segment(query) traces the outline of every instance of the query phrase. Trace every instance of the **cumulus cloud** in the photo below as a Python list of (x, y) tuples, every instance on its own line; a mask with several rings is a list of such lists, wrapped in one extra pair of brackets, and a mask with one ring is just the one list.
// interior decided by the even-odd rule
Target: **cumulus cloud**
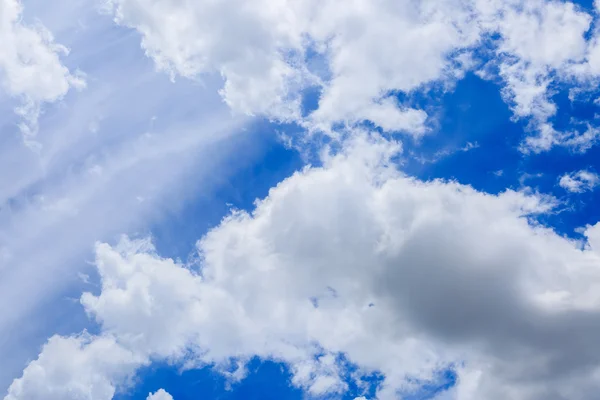
[(173, 400), (173, 397), (163, 389), (159, 390), (153, 394), (149, 394), (147, 398), (147, 400)]
[(46, 102), (53, 102), (59, 100), (72, 88), (81, 88), (85, 86), (85, 81), (81, 75), (72, 73), (61, 63), (60, 54), (68, 54), (68, 49), (54, 42), (52, 34), (40, 23), (33, 25), (26, 25), (22, 18), (22, 3), (18, 0), (0, 0), (0, 84), (7, 93), (22, 100), (22, 105), (16, 109), (17, 113), (23, 117), (23, 122), (20, 127), (26, 141), (31, 145), (35, 144), (34, 138), (37, 132), (37, 122), (41, 105)]
[(30, 363), (24, 372), (23, 377), (12, 384), (4, 400), (17, 400), (21, 399), (36, 400), (95, 400), (112, 399), (117, 386), (125, 382), (144, 361), (137, 355), (119, 345), (113, 337), (93, 337), (86, 334), (73, 337), (52, 337), (43, 348), (38, 359)]
[[(585, 91), (596, 86), (589, 81), (599, 77), (598, 32), (593, 32), (590, 39), (585, 39), (595, 17), (569, 1), (525, 0), (395, 0), (341, 2), (337, 0), (296, 2), (287, 0), (246, 2), (237, 0), (186, 2), (167, 0), (107, 0), (107, 9), (114, 14), (116, 22), (136, 29), (142, 35), (142, 46), (159, 68), (172, 74), (196, 79), (207, 73), (218, 73), (224, 78), (222, 97), (234, 110), (284, 121), (297, 121), (310, 128), (327, 131), (336, 123), (356, 124), (368, 120), (388, 132), (403, 131), (418, 136), (428, 131), (427, 113), (396, 102), (396, 93), (408, 94), (441, 83), (449, 87), (468, 70), (480, 70), (480, 75), (500, 79), (503, 83), (502, 94), (516, 117), (529, 121), (533, 134), (524, 141), (522, 150), (538, 152), (560, 145), (585, 150), (596, 141), (597, 135), (579, 131), (558, 132), (549, 121), (558, 109), (551, 99), (555, 86), (563, 82), (574, 83)], [(318, 87), (320, 91), (318, 106), (306, 119), (302, 114), (302, 92), (309, 87)], [(478, 50), (492, 58), (476, 56)]]
[(391, 91), (408, 92), (434, 80), (439, 80), (454, 73), (451, 53), (457, 49), (470, 46), (477, 38), (477, 24), (465, 24), (471, 12), (466, 5), (445, 1), (415, 2), (411, 1), (345, 2), (341, 8), (339, 1), (267, 1), (247, 2), (235, 0), (217, 3), (209, 1), (196, 2), (111, 0), (107, 2), (118, 23), (137, 29), (142, 36), (142, 46), (158, 67), (174, 75), (197, 77), (202, 73), (220, 73), (224, 80), (222, 97), (235, 110), (250, 114), (260, 114), (280, 120), (298, 120), (301, 115), (301, 97), (303, 89), (316, 86), (322, 90), (318, 108), (305, 123), (326, 131), (333, 122), (355, 123), (369, 120), (389, 131), (407, 131), (419, 136), (424, 132), (425, 112), (397, 105)]
[[(97, 337), (52, 338), (40, 354), (11, 385), (7, 400), (37, 399), (46, 388), (87, 387), (92, 382), (100, 400), (109, 399), (116, 387), (124, 387), (133, 370), (153, 359), (193, 366), (212, 365), (234, 380), (244, 379), (246, 361), (255, 356), (287, 363), (293, 375), (293, 383), (314, 395), (339, 394), (347, 390), (338, 354), (359, 366), (358, 374), (379, 371), (386, 377), (377, 392), (378, 399), (390, 399), (417, 391), (422, 384), (436, 380), (441, 370), (454, 369), (458, 377), (456, 387), (443, 394), (445, 399), (534, 400), (567, 398), (574, 400), (593, 400), (600, 389), (600, 353), (595, 346), (599, 332), (600, 225), (587, 227), (588, 244), (569, 240), (536, 223), (534, 215), (550, 210), (553, 200), (510, 191), (493, 196), (456, 183), (440, 181), (422, 182), (403, 175), (388, 162), (400, 146), (359, 135), (340, 154), (324, 156), (324, 167), (308, 167), (278, 184), (250, 213), (235, 211), (198, 242), (200, 266), (187, 266), (158, 256), (149, 241), (124, 239), (118, 246), (96, 245), (96, 263), (102, 284), (98, 293), (85, 293), (80, 300), (89, 315), (102, 326)], [(58, 342), (77, 356), (65, 364), (64, 352), (55, 351)], [(44, 398), (81, 399), (62, 392), (48, 392)], [(51, 373), (60, 366), (61, 374)], [(108, 346), (110, 351), (96, 350)]]
[(559, 180), (559, 185), (566, 190), (570, 192), (576, 193), (580, 193), (593, 190), (600, 182), (600, 177), (595, 173), (590, 171), (584, 170), (579, 171), (575, 172), (561, 176)]

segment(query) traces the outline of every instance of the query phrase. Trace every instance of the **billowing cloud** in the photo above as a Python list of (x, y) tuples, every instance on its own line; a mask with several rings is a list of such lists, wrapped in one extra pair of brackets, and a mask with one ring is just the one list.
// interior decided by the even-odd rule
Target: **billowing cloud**
[[(255, 356), (287, 363), (293, 374), (292, 382), (313, 395), (343, 393), (346, 389), (339, 353), (360, 367), (357, 374), (379, 371), (386, 377), (376, 394), (381, 400), (416, 391), (422, 383), (434, 381), (440, 372), (451, 367), (458, 375), (456, 387), (442, 394), (447, 399), (532, 400), (553, 399), (592, 400), (600, 388), (600, 353), (595, 346), (600, 329), (600, 270), (600, 224), (586, 228), (587, 243), (569, 240), (536, 223), (534, 215), (550, 210), (554, 200), (511, 191), (493, 196), (456, 183), (441, 181), (422, 182), (403, 175), (388, 161), (400, 148), (392, 143), (359, 134), (340, 154), (325, 156), (323, 167), (306, 168), (277, 185), (250, 213), (235, 211), (198, 242), (200, 266), (186, 266), (157, 255), (150, 242), (124, 239), (118, 246), (96, 245), (96, 263), (102, 284), (98, 294), (86, 293), (80, 299), (88, 314), (102, 326), (100, 336), (54, 337), (9, 389), (7, 400), (36, 399), (81, 399), (63, 392), (44, 392), (44, 388), (83, 387), (93, 379), (99, 391), (95, 400), (109, 400), (114, 390), (125, 385), (135, 369), (151, 360), (166, 360), (191, 366), (213, 365), (234, 380), (244, 379), (245, 361)], [(54, 350), (60, 344), (75, 355), (65, 364), (64, 351)]]
[(60, 99), (72, 88), (81, 88), (85, 86), (85, 81), (81, 75), (71, 73), (62, 63), (60, 58), (61, 54), (68, 54), (68, 49), (54, 42), (52, 34), (40, 23), (31, 26), (24, 23), (22, 17), (22, 5), (20, 0), (0, 0), (0, 85), (9, 95), (19, 98), (23, 104), (16, 110), (23, 118), (21, 130), (27, 143), (34, 144), (34, 137), (37, 132), (37, 122), (41, 105), (46, 102), (54, 102)]
[(21, 380), (16, 380), (10, 388), (5, 400), (16, 400), (20, 399), (37, 400), (64, 400), (68, 399), (91, 400), (112, 399), (117, 385), (125, 381), (143, 361), (135, 354), (119, 345), (114, 338), (107, 337), (97, 338), (85, 334), (75, 337), (64, 337), (56, 336), (50, 339), (43, 348), (39, 358), (29, 364)]
[[(546, 151), (556, 144), (586, 151), (598, 138), (597, 129), (557, 131), (550, 121), (558, 109), (551, 98), (557, 85), (565, 81), (584, 91), (594, 88), (600, 69), (595, 67), (599, 35), (593, 31), (588, 39), (594, 16), (570, 2), (538, 0), (408, 0), (350, 1), (255, 1), (250, 3), (238, 0), (185, 2), (169, 0), (107, 0), (107, 9), (114, 14), (117, 23), (134, 28), (142, 35), (142, 46), (158, 67), (170, 73), (196, 79), (207, 73), (219, 73), (225, 80), (221, 95), (234, 110), (286, 121), (298, 121), (309, 128), (328, 131), (334, 123), (355, 124), (367, 120), (387, 131), (403, 131), (419, 136), (428, 131), (427, 112), (396, 102), (396, 94), (410, 94), (440, 84), (449, 87), (467, 71), (477, 71), (481, 76), (503, 81), (502, 94), (517, 118), (529, 121), (533, 134), (524, 141), (522, 151)], [(317, 86), (320, 91), (318, 106), (305, 119), (302, 108), (303, 90)]]
[(418, 135), (424, 132), (425, 113), (395, 104), (390, 91), (411, 91), (426, 83), (452, 75), (456, 66), (450, 54), (458, 48), (467, 47), (477, 39), (477, 24), (465, 24), (471, 13), (466, 6), (450, 2), (414, 2), (410, 1), (346, 2), (342, 8), (338, 1), (272, 2), (194, 2), (109, 0), (117, 22), (137, 29), (142, 34), (142, 46), (160, 68), (178, 75), (196, 78), (200, 73), (220, 73), (224, 78), (223, 98), (235, 110), (252, 114), (263, 114), (281, 120), (299, 120), (301, 113), (301, 95), (303, 89), (317, 85), (322, 91), (318, 109), (312, 114), (311, 124), (326, 130), (335, 121), (359, 122), (367, 119), (390, 131), (408, 131)]
[[(477, 38), (478, 25), (465, 24), (472, 12), (464, 5), (447, 2), (380, 1), (376, 2), (354, 1), (341, 6), (338, 1), (317, 2), (313, 1), (297, 2), (284, 1), (247, 3), (242, 1), (185, 3), (169, 1), (154, 2), (122, 0), (110, 0), (108, 4), (114, 12), (117, 22), (137, 29), (142, 34), (142, 46), (160, 68), (177, 75), (196, 77), (202, 73), (216, 72), (223, 76), (224, 86), (221, 92), (225, 101), (235, 110), (252, 114), (261, 114), (281, 120), (298, 120), (301, 115), (301, 90), (317, 85), (322, 91), (318, 109), (312, 114), (310, 125), (327, 130), (332, 122), (358, 122), (369, 120), (389, 131), (406, 131), (419, 135), (425, 131), (426, 113), (395, 104), (390, 91), (411, 91), (426, 83), (453, 75), (458, 65), (449, 54), (459, 48), (471, 46)], [(167, 19), (179, 22), (175, 24), (166, 23)]]

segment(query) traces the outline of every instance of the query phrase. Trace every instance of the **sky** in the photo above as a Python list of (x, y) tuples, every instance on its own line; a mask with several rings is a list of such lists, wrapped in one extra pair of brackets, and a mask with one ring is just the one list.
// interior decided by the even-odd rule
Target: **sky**
[(4, 400), (179, 400), (204, 399), (491, 400), (593, 400), (600, 388), (600, 155), (600, 2), (589, 0), (193, 0), (0, 0), (0, 390)]

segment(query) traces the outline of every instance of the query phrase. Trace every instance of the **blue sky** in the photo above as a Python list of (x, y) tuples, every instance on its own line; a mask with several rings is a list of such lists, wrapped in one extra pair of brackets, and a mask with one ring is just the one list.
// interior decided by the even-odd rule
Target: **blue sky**
[(255, 1), (85, 0), (49, 2), (41, 0), (0, 0), (0, 386), (5, 400), (340, 399), (356, 400), (593, 399), (600, 388), (600, 353), (595, 349), (600, 311), (600, 146), (600, 3), (590, 1), (534, 0)]

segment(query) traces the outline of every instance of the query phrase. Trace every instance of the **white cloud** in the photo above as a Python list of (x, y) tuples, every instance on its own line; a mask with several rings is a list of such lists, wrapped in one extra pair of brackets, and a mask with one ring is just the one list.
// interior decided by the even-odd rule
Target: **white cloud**
[[(550, 210), (551, 202), (510, 190), (497, 196), (477, 192), (470, 187), (440, 181), (422, 182), (401, 175), (387, 161), (398, 148), (360, 135), (341, 154), (325, 157), (323, 168), (308, 168), (279, 183), (251, 214), (235, 211), (198, 243), (202, 261), (199, 270), (157, 256), (149, 242), (124, 240), (116, 247), (100, 243), (96, 249), (96, 264), (103, 284), (99, 294), (83, 294), (82, 305), (102, 327), (101, 341), (112, 339), (139, 359), (165, 359), (190, 365), (216, 364), (217, 370), (230, 365), (231, 356), (242, 362), (232, 379), (244, 378), (243, 361), (256, 355), (289, 363), (295, 384), (314, 394), (345, 391), (335, 354), (342, 352), (364, 372), (380, 370), (386, 378), (377, 395), (381, 399), (395, 399), (398, 393), (417, 389), (417, 382), (435, 379), (437, 372), (453, 365), (458, 371), (458, 386), (445, 396), (456, 400), (487, 399), (538, 400), (552, 398), (592, 400), (600, 388), (600, 355), (595, 346), (600, 329), (596, 319), (600, 308), (597, 238), (600, 224), (586, 229), (590, 244), (584, 247), (528, 220), (533, 214)], [(37, 360), (12, 385), (13, 400), (19, 400), (14, 388), (54, 386), (51, 375), (33, 381)], [(108, 380), (123, 381), (130, 373), (129, 369)], [(39, 360), (52, 358), (44, 349)], [(113, 369), (98, 370), (101, 378)]]
[[(598, 390), (595, 314), (598, 306), (598, 225), (586, 229), (590, 244), (584, 248), (526, 220), (531, 213), (547, 211), (553, 202), (512, 192), (493, 197), (453, 183), (419, 182), (403, 176), (386, 163), (396, 145), (359, 139), (343, 154), (326, 158), (324, 168), (309, 168), (279, 184), (252, 214), (234, 213), (198, 243), (204, 261), (199, 272), (158, 256), (147, 242), (124, 240), (120, 246), (97, 245), (95, 262), (102, 277), (102, 292), (81, 297), (86, 311), (103, 326), (99, 336), (53, 337), (11, 388), (7, 399), (110, 399), (114, 391), (124, 387), (137, 368), (157, 358), (176, 362), (193, 353), (198, 364), (212, 363), (234, 381), (245, 377), (244, 361), (255, 355), (289, 362), (295, 384), (314, 394), (346, 390), (334, 355), (341, 351), (365, 370), (382, 370), (387, 377), (380, 398), (413, 388), (405, 377), (432, 379), (440, 368), (461, 362), (458, 387), (445, 395), (462, 400), (473, 398), (526, 400), (553, 397), (587, 400)], [(401, 1), (304, 2), (274, 1), (183, 2), (172, 0), (112, 0), (107, 3), (118, 23), (139, 30), (144, 50), (162, 71), (203, 82), (236, 111), (301, 123), (308, 128), (328, 130), (334, 121), (353, 125), (367, 119), (387, 131), (406, 131), (418, 136), (427, 132), (426, 112), (403, 105), (392, 94), (420, 90), (433, 82), (450, 83), (478, 64), (469, 51), (486, 34), (497, 33), (495, 63), (506, 87), (503, 93), (518, 118), (531, 118), (538, 135), (528, 139), (523, 148), (539, 151), (561, 144), (583, 151), (598, 139), (598, 129), (591, 126), (584, 132), (558, 132), (548, 121), (557, 109), (550, 99), (555, 82), (573, 78), (583, 85), (595, 79), (595, 41), (582, 38), (592, 18), (567, 2), (455, 0)], [(0, 175), (0, 304), (0, 333), (5, 338), (34, 308), (58, 292), (77, 271), (72, 262), (92, 240), (141, 226), (155, 217), (169, 191), (183, 197), (178, 183), (211, 142), (239, 127), (212, 98), (201, 100), (203, 113), (195, 114), (194, 93), (173, 85), (170, 93), (155, 75), (117, 56), (132, 53), (122, 36), (124, 47), (104, 58), (116, 61), (90, 69), (90, 95), (65, 106), (64, 119), (54, 116), (39, 159), (32, 160), (8, 139), (2, 138), (0, 165), (12, 173)], [(22, 23), (20, 2), (0, 0), (0, 66), (5, 92), (24, 100), (23, 114), (33, 133), (40, 104), (57, 101), (84, 82), (60, 63), (63, 50), (43, 27)], [(598, 177), (581, 171), (561, 177), (559, 185), (574, 191), (595, 187)], [(322, 89), (317, 110), (301, 119), (301, 91), (313, 85)], [(85, 43), (86, 33), (69, 34), (80, 39), (81, 62), (93, 66), (103, 48)], [(147, 116), (156, 112), (181, 125), (155, 129)], [(239, 369), (228, 369), (230, 357), (240, 358)], [(72, 354), (69, 363), (58, 362), (58, 354)], [(201, 118), (213, 112), (223, 124)], [(1, 348), (20, 348), (8, 339)], [(15, 364), (3, 361), (3, 375)]]
[[(260, 114), (280, 120), (299, 120), (301, 90), (310, 86), (321, 86), (323, 91), (318, 108), (306, 122), (309, 126), (326, 129), (334, 122), (356, 123), (367, 119), (389, 131), (406, 131), (419, 135), (423, 133), (426, 114), (422, 111), (398, 108), (388, 92), (394, 90), (408, 92), (429, 82), (441, 79), (454, 73), (448, 57), (455, 49), (470, 46), (477, 38), (477, 25), (465, 24), (471, 13), (467, 6), (449, 1), (434, 2), (390, 1), (370, 2), (361, 0), (343, 3), (332, 0), (321, 2), (262, 1), (248, 2), (234, 0), (216, 3), (208, 1), (194, 2), (127, 0), (111, 0), (106, 3), (114, 13), (117, 22), (137, 29), (142, 36), (142, 46), (160, 69), (185, 77), (196, 78), (203, 73), (220, 73), (224, 79), (223, 98), (235, 110), (250, 114)], [(315, 59), (322, 60), (325, 68), (312, 68)]]
[(149, 394), (147, 398), (147, 400), (173, 400), (173, 397), (163, 389), (159, 389), (158, 391), (153, 394)]
[(537, 152), (545, 151), (556, 145), (571, 146), (565, 134), (556, 131), (548, 121), (558, 109), (551, 99), (553, 93), (550, 87), (562, 80), (571, 80), (570, 68), (573, 63), (583, 63), (587, 48), (587, 43), (584, 35), (589, 29), (592, 17), (570, 2), (538, 0), (531, 1), (512, 1), (494, 2), (497, 6), (489, 17), (489, 22), (501, 36), (496, 53), (498, 59), (499, 73), (506, 85), (503, 91), (504, 98), (511, 106), (515, 116), (521, 118), (531, 119), (534, 135), (526, 139), (521, 150)]
[(427, 114), (425, 111), (408, 108), (403, 109), (394, 98), (389, 97), (365, 105), (359, 109), (349, 112), (345, 119), (354, 123), (360, 122), (366, 119), (372, 122), (386, 132), (407, 131), (412, 133), (418, 136), (426, 132), (426, 126)]
[(27, 25), (23, 22), (22, 13), (22, 3), (18, 0), (0, 0), (0, 83), (3, 89), (10, 95), (21, 99), (22, 105), (15, 110), (23, 117), (23, 122), (20, 126), (26, 142), (32, 145), (36, 143), (34, 138), (37, 132), (37, 122), (42, 104), (59, 100), (72, 88), (79, 89), (85, 87), (85, 81), (80, 74), (73, 74), (61, 63), (60, 54), (68, 54), (68, 48), (55, 43), (52, 34), (40, 23), (33, 25)]
[[(364, 1), (341, 2), (337, 0), (292, 2), (287, 0), (244, 2), (233, 0), (215, 3), (209, 1), (191, 2), (132, 0), (107, 0), (108, 9), (113, 12), (118, 23), (134, 28), (142, 35), (142, 46), (158, 67), (170, 73), (196, 79), (207, 73), (219, 73), (224, 79), (223, 98), (234, 110), (289, 121), (299, 121), (308, 128), (329, 131), (333, 123), (357, 124), (367, 119), (387, 131), (403, 131), (419, 136), (428, 130), (425, 110), (412, 109), (396, 102), (393, 93), (411, 93), (433, 83), (450, 83), (462, 77), (465, 71), (485, 62), (487, 78), (500, 77), (504, 83), (503, 96), (517, 117), (529, 121), (533, 135), (523, 142), (522, 151), (542, 152), (558, 145), (585, 150), (595, 143), (597, 134), (556, 131), (549, 121), (558, 109), (551, 99), (555, 85), (566, 82), (586, 91), (596, 85), (589, 81), (598, 78), (600, 68), (594, 68), (599, 34), (585, 40), (594, 17), (570, 1), (540, 0), (490, 0)], [(322, 90), (318, 106), (307, 118), (300, 118), (302, 89), (316, 85)], [(493, 58), (478, 59), (470, 50), (489, 45)]]
[(301, 48), (298, 23), (294, 14), (286, 9), (283, 1), (270, 3), (234, 1), (228, 2), (181, 2), (168, 0), (159, 2), (108, 0), (106, 6), (113, 10), (118, 23), (137, 28), (142, 35), (142, 46), (148, 55), (154, 59), (158, 68), (167, 71), (173, 78), (177, 75), (195, 79), (202, 72), (213, 72), (222, 74), (226, 82), (221, 92), (224, 99), (232, 108), (248, 114), (261, 113), (284, 119), (296, 117), (299, 110), (291, 88), (303, 84), (303, 72), (293, 67), (287, 62), (294, 59), (294, 54), (285, 54)]
[(118, 345), (113, 338), (94, 338), (84, 334), (76, 337), (52, 337), (43, 348), (39, 358), (29, 364), (22, 379), (15, 382), (10, 388), (5, 400), (17, 400), (21, 399), (36, 400), (111, 400), (118, 384), (122, 384), (145, 360), (141, 360), (138, 356)]
[(570, 192), (576, 193), (580, 193), (593, 190), (600, 182), (600, 177), (595, 173), (590, 171), (584, 170), (579, 171), (575, 172), (561, 176), (559, 180), (559, 185), (566, 190)]
[(585, 55), (586, 47), (585, 32), (589, 29), (592, 17), (570, 2), (538, 0), (524, 1), (504, 1), (499, 9), (505, 14), (498, 22), (498, 30), (503, 34), (498, 51), (516, 56), (523, 62), (530, 63), (534, 66), (546, 66), (552, 68), (559, 68), (569, 61), (582, 61)]
[[(50, 334), (78, 332), (87, 324), (84, 312), (65, 297), (77, 297), (82, 288), (78, 273), (89, 272), (93, 246), (96, 240), (109, 240), (124, 232), (132, 234), (147, 232), (148, 226), (159, 223), (200, 191), (208, 197), (220, 180), (256, 157), (263, 142), (251, 132), (244, 132), (244, 139), (233, 140), (246, 123), (245, 118), (233, 118), (217, 93), (220, 81), (206, 80), (204, 89), (192, 85), (172, 84), (164, 74), (157, 72), (139, 49), (139, 42), (127, 30), (116, 27), (109, 18), (99, 18), (93, 4), (86, 0), (55, 3), (29, 0), (25, 11), (33, 9), (52, 29), (58, 41), (70, 45), (75, 63), (88, 73), (88, 88), (75, 96), (67, 96), (57, 105), (46, 108), (39, 121), (44, 130), (36, 139), (43, 146), (37, 154), (27, 148), (19, 135), (4, 134), (16, 118), (12, 115), (13, 99), (0, 94), (0, 117), (4, 122), (0, 143), (0, 338), (0, 392), (4, 392), (29, 359), (34, 358)], [(244, 151), (236, 152), (235, 161), (222, 159), (241, 145)], [(90, 123), (97, 121), (97, 129), (89, 130)]]

